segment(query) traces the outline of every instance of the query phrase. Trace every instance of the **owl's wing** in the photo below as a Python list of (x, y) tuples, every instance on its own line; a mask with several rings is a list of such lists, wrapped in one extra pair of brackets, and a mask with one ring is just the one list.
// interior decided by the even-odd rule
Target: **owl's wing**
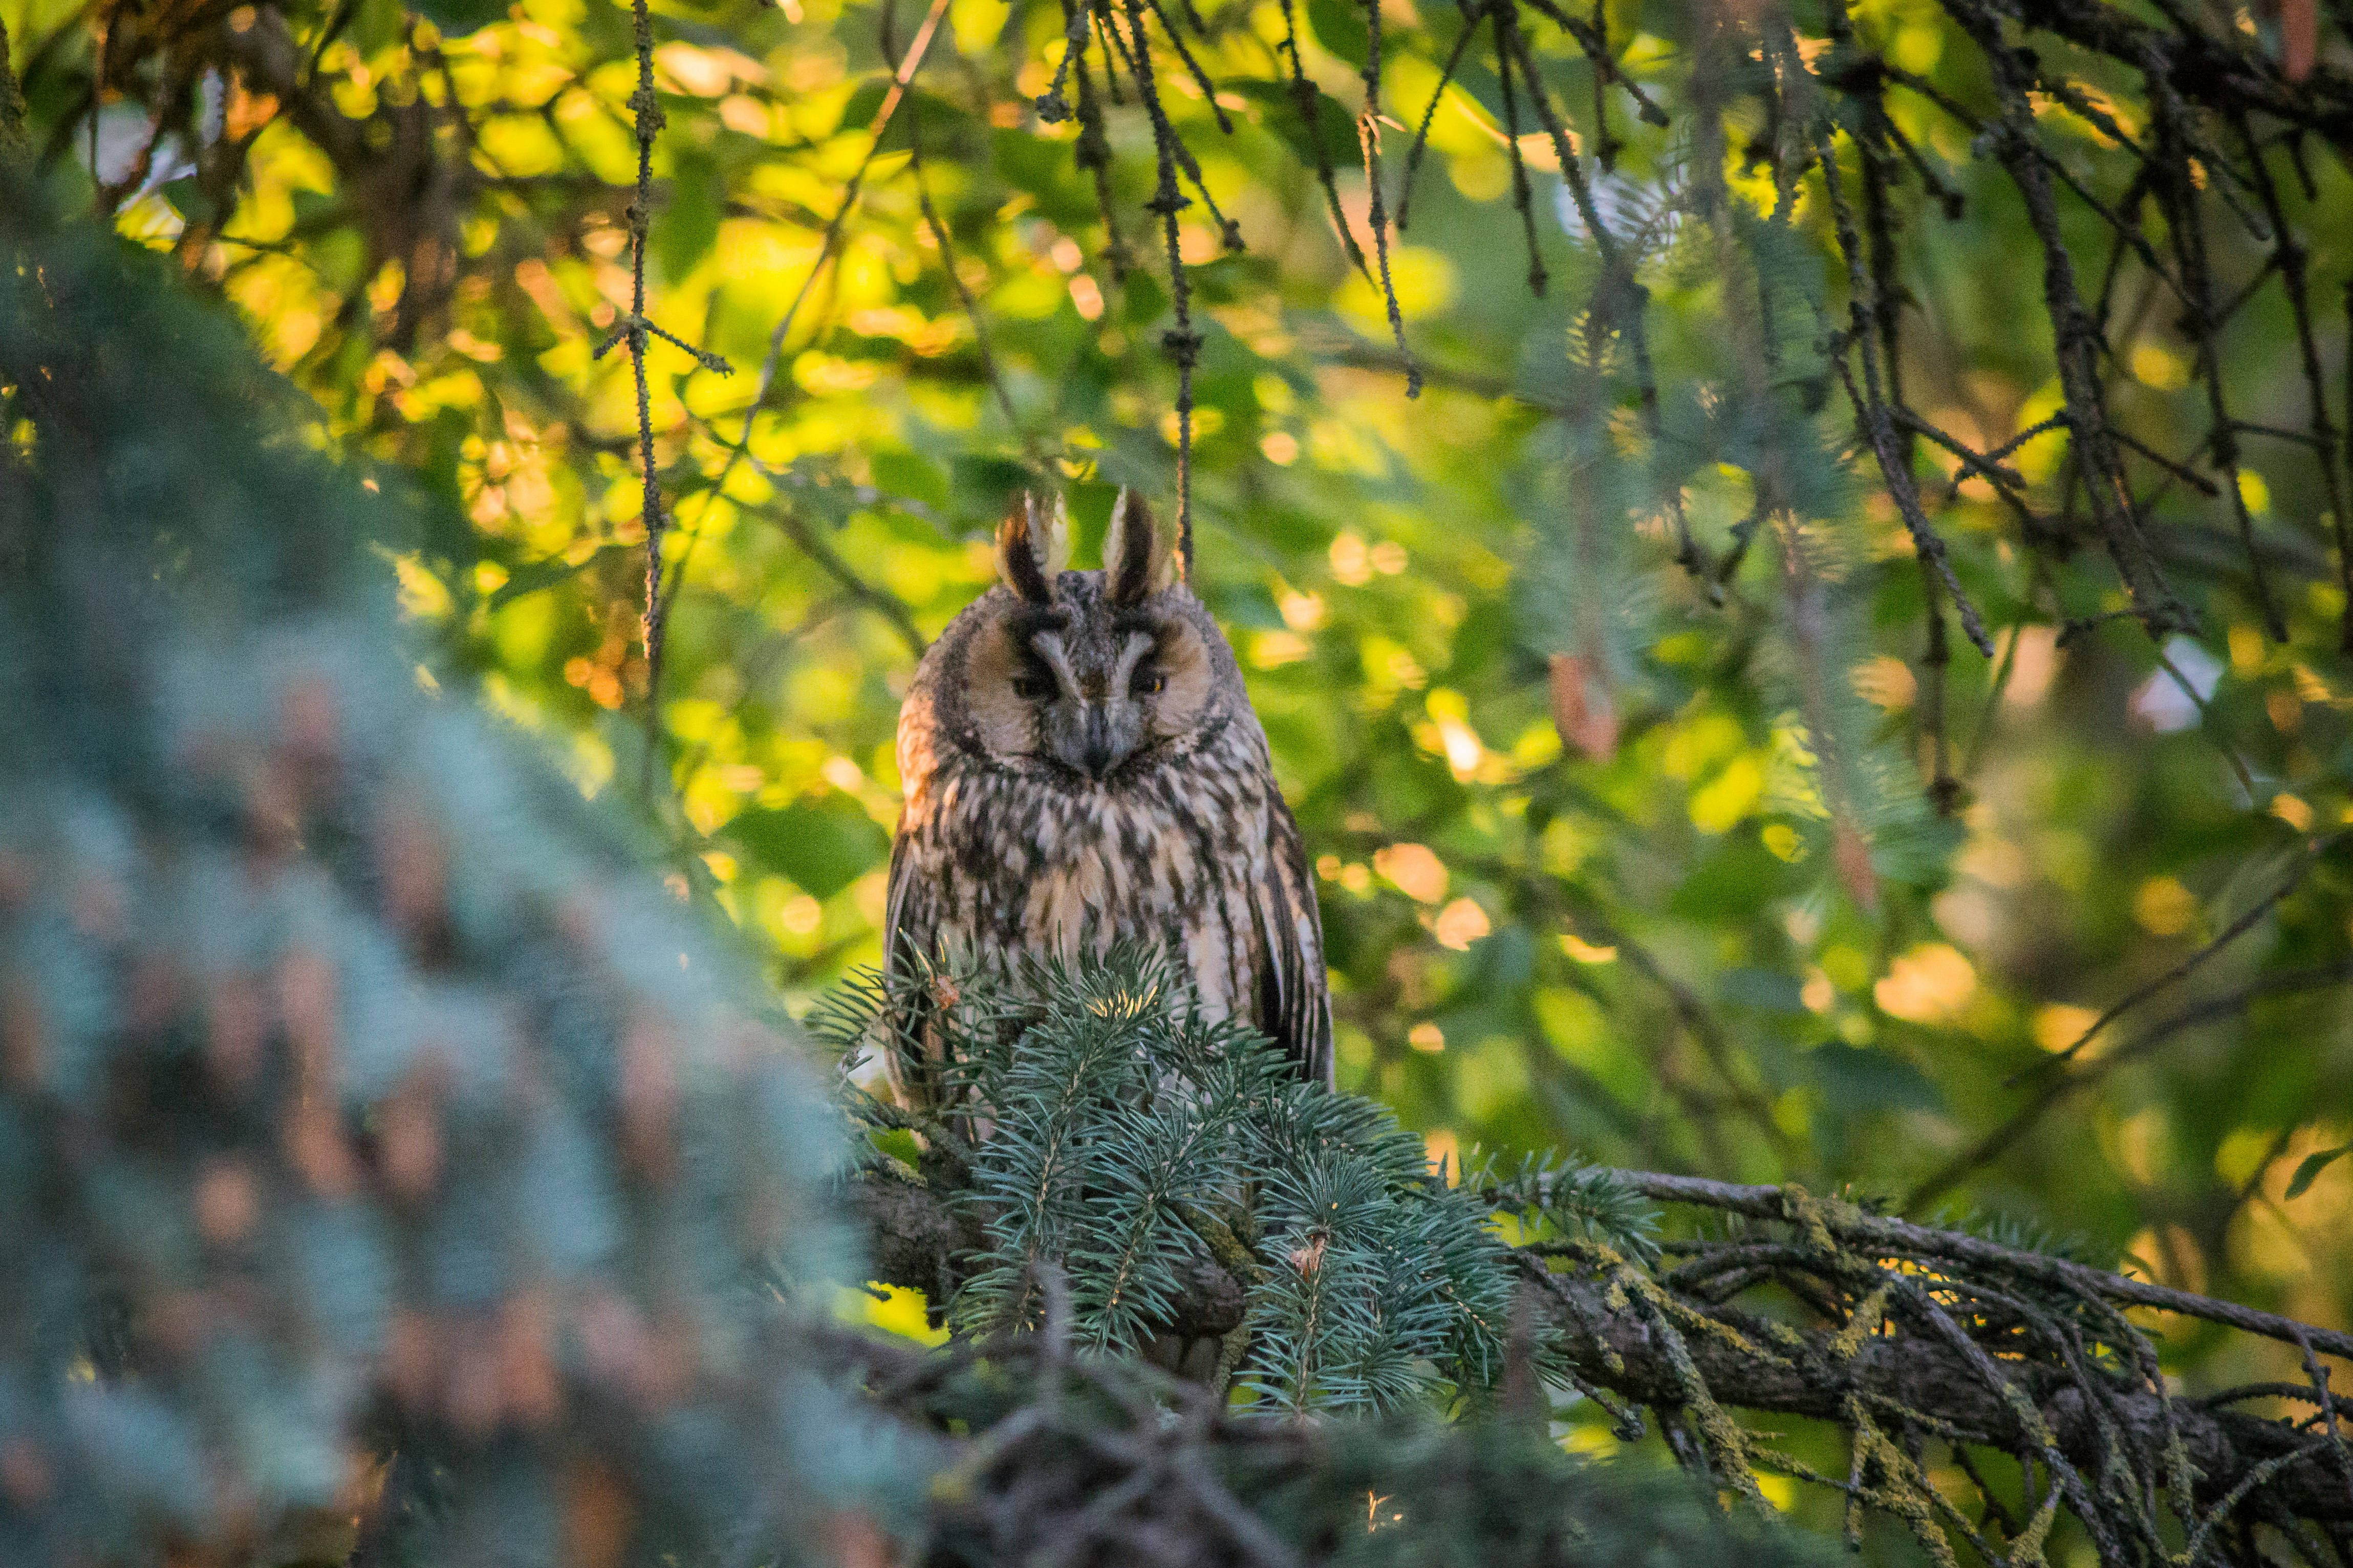
[(1269, 808), (1270, 852), (1252, 900), (1258, 928), (1260, 980), (1257, 1026), (1286, 1052), (1305, 1078), (1331, 1089), (1334, 1084), (1332, 1022), (1319, 909), (1302, 837), (1289, 807), (1276, 795)]
[(927, 945), (928, 931), (921, 929), (930, 923), (923, 918), (921, 890), (912, 872), (913, 858), (909, 849), (909, 835), (894, 835), (888, 870), (885, 920), (882, 932), (885, 975), (895, 978), (904, 966), (903, 949), (910, 943), (920, 949)]
[[(883, 937), (884, 952), (883, 974), (894, 992), (919, 955), (934, 957), (936, 917), (930, 878), (919, 873), (909, 834), (895, 836), (889, 867)], [(923, 1066), (900, 1050), (885, 1047), (885, 1074), (899, 1101), (910, 1109), (926, 1110), (934, 1103), (936, 1091)], [(895, 1019), (900, 1040), (922, 1040), (927, 1036), (927, 1002), (918, 998), (908, 1005), (913, 1016)]]

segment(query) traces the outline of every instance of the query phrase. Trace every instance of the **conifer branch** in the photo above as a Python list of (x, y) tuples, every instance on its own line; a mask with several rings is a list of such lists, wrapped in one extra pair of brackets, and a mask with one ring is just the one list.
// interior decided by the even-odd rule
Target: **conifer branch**
[[(1538, 1378), (1587, 1394), (1629, 1435), (1647, 1406), (1688, 1463), (1763, 1508), (1759, 1472), (1795, 1476), (1902, 1519), (1940, 1561), (1952, 1558), (1947, 1534), (1993, 1560), (2016, 1562), (2063, 1507), (2116, 1565), (2170, 1561), (2170, 1540), (2226, 1540), (2236, 1510), (2338, 1534), (2353, 1522), (2353, 1459), (2321, 1356), (2353, 1362), (2353, 1336), (2130, 1278), (2029, 1233), (1912, 1223), (1849, 1198), (1545, 1160), (1429, 1169), (1417, 1141), (1370, 1102), (1297, 1084), (1257, 1037), (1202, 1022), (1165, 965), (1125, 954), (1036, 970), (1016, 993), (970, 973), (867, 981), (823, 1012), (820, 1030), (847, 1050), (945, 1044), (952, 1106), (988, 1129), (926, 1182), (880, 1158), (851, 1181), (881, 1279), (925, 1290), (935, 1314), (979, 1341), (1043, 1332), (1113, 1351), (1220, 1337), (1228, 1343), (1211, 1384), (1264, 1409), (1404, 1411), (1429, 1398), (1504, 1405)], [(2176, 1394), (2134, 1310), (2184, 1316), (2295, 1347), (2307, 1381), (2282, 1387), (2319, 1415), (2303, 1424), (2238, 1410), (2245, 1391), (2202, 1403)], [(1842, 1483), (1778, 1452), (1734, 1411), (1826, 1421), (1849, 1435), (1857, 1468)], [(2011, 1511), (1985, 1467), (2013, 1456), (2042, 1481), (2045, 1500)], [(1186, 1210), (1225, 1210), (1243, 1247), (1207, 1246), (1207, 1229), (1170, 1222)], [(1796, 1323), (1741, 1304), (1769, 1287), (1805, 1309)], [(1713, 1213), (1715, 1226), (1662, 1228), (1660, 1204)], [(1941, 1443), (1968, 1486), (1957, 1491), (1924, 1451)], [(853, 1100), (870, 1127), (900, 1126), (895, 1113)], [(1506, 1247), (1490, 1223), (1514, 1219), (1520, 1244)]]
[[(2085, 1363), (2018, 1361), (2013, 1347), (1993, 1374), (1973, 1350), (1983, 1335), (2017, 1336), (1997, 1318), (1961, 1321), (1924, 1295), (1906, 1313), (1795, 1331), (1711, 1299), (1707, 1287), (1752, 1274), (1749, 1288), (1784, 1268), (1836, 1279), (1841, 1246), (1910, 1259), (1953, 1279), (1965, 1272), (2016, 1281), (2015, 1290), (1983, 1285), (1983, 1300), (2011, 1304), (2011, 1325), (2037, 1314), (2016, 1291), (2051, 1289), (2203, 1319), (2335, 1356), (2353, 1358), (2353, 1340), (2258, 1311), (2152, 1285), (2040, 1252), (1806, 1199), (1794, 1189), (1741, 1186), (1647, 1173), (1607, 1173), (1625, 1192), (1773, 1223), (1823, 1221), (1831, 1247), (1748, 1240), (1670, 1246), (1668, 1254), (1694, 1260), (1658, 1279), (1656, 1303), (1625, 1288), (1624, 1264), (1598, 1275), (1556, 1267), (1566, 1254), (1599, 1258), (1588, 1243), (1520, 1248), (1527, 1276), (1541, 1282), (1556, 1376), (1635, 1407), (1682, 1408), (1700, 1387), (1717, 1407), (1854, 1426), (1856, 1412), (1943, 1442), (1972, 1465), (2047, 1442), (2052, 1458), (2081, 1473), (2097, 1472), (2106, 1455), (2140, 1456), (2167, 1477), (2167, 1453), (2176, 1443), (2192, 1468), (2192, 1507), (2211, 1511), (2256, 1493), (2290, 1515), (2336, 1531), (2353, 1521), (2353, 1498), (2327, 1438), (2302, 1435), (2293, 1424), (2237, 1412), (2223, 1399), (2195, 1402), (2168, 1397), (2161, 1378), (2121, 1387)], [(936, 1194), (869, 1173), (853, 1187), (873, 1229), (877, 1279), (933, 1292), (950, 1264), (932, 1247), (962, 1244), (952, 1205)], [(1169, 1300), (1166, 1323), (1181, 1334), (1225, 1332), (1245, 1287), (1214, 1260), (1201, 1261), (1194, 1283)], [(2329, 1379), (2314, 1360), (2306, 1384), (2238, 1391), (2232, 1398), (2287, 1397), (2321, 1409)], [(1286, 1354), (1312, 1354), (1300, 1333), (1314, 1298), (1293, 1293)], [(2131, 1331), (2112, 1318), (2098, 1331), (2112, 1345)], [(1863, 1307), (1851, 1285), (1841, 1300)]]

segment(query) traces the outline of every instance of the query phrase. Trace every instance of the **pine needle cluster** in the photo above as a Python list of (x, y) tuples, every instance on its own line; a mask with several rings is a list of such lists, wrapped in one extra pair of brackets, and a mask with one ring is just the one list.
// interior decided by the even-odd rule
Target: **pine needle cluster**
[(1649, 1264), (1659, 1257), (1661, 1219), (1659, 1210), (1616, 1169), (1586, 1163), (1556, 1152), (1524, 1153), (1513, 1162), (1474, 1152), (1465, 1161), (1461, 1185), (1476, 1193), (1492, 1209), (1511, 1215), (1517, 1222), (1524, 1243), (1540, 1243), (1553, 1237), (1603, 1243), (1620, 1254)]
[[(1034, 1330), (1045, 1322), (1049, 1270), (1068, 1281), (1073, 1339), (1092, 1350), (1137, 1351), (1164, 1328), (1199, 1263), (1223, 1265), (1249, 1282), (1242, 1324), (1229, 1336), (1218, 1371), (1256, 1401), (1283, 1410), (1388, 1409), (1436, 1395), (1488, 1389), (1499, 1378), (1511, 1330), (1514, 1266), (1482, 1190), (1431, 1168), (1422, 1141), (1376, 1102), (1303, 1083), (1271, 1041), (1239, 1024), (1207, 1019), (1183, 980), (1161, 958), (1125, 949), (1101, 958), (1039, 962), (1018, 986), (992, 984), (965, 967), (918, 968), (887, 981), (872, 974), (835, 994), (814, 1020), (818, 1032), (853, 1056), (862, 1047), (945, 1054), (949, 1113), (917, 1130), (964, 1172), (955, 1200), (976, 1215), (987, 1242), (944, 1314), (965, 1334)], [(861, 1096), (857, 1108), (871, 1130), (899, 1128), (908, 1118)]]

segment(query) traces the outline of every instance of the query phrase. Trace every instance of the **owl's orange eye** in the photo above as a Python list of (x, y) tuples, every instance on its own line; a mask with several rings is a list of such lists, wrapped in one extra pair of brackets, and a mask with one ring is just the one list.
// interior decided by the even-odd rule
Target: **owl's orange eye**
[(1132, 696), (1138, 697), (1155, 695), (1162, 691), (1166, 684), (1165, 676), (1157, 671), (1146, 669), (1137, 671), (1132, 679), (1131, 689)]
[(1034, 675), (1018, 675), (1013, 678), (1011, 683), (1012, 689), (1017, 697), (1029, 700), (1036, 700), (1047, 697), (1052, 689), (1052, 683), (1047, 679)]

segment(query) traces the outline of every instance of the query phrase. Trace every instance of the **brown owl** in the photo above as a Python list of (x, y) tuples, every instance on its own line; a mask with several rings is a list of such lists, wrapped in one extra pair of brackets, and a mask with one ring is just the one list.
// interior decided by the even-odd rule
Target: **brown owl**
[[(1269, 747), (1229, 645), (1182, 575), (1173, 537), (1137, 496), (1122, 491), (1105, 533), (1103, 571), (1063, 571), (1068, 527), (1060, 509), (1022, 497), (997, 532), (998, 583), (962, 612), (923, 657), (900, 717), (896, 752), (906, 798), (892, 857), (885, 933), (888, 969), (964, 953), (1001, 979), (1018, 984), (1028, 958), (1070, 958), (1124, 942), (1162, 949), (1195, 984), (1206, 1015), (1248, 1022), (1284, 1047), (1306, 1079), (1331, 1083), (1331, 1025), (1319, 912), (1298, 829), (1271, 777)], [(912, 1105), (937, 1102), (923, 1063), (892, 1060), (893, 1087)]]

